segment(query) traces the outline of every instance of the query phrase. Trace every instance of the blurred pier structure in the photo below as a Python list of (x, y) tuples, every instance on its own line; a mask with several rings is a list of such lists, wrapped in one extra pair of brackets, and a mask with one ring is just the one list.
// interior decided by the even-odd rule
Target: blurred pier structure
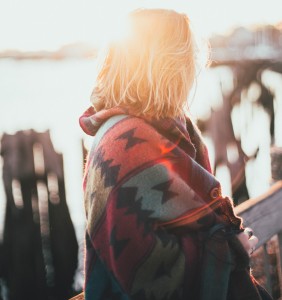
[(28, 131), (19, 131), (13, 135), (3, 134), (1, 141), (1, 155), (3, 159), (3, 180), (6, 196), (5, 224), (3, 234), (3, 239), (0, 243), (0, 265), (2, 284), (2, 295), (6, 294), (4, 299), (15, 300), (64, 300), (72, 295), (72, 287), (78, 260), (78, 245), (66, 201), (63, 168), (63, 160), (62, 155), (55, 153), (48, 131), (41, 133), (30, 130)]
[(256, 198), (250, 199), (239, 205), (235, 209), (238, 214), (244, 219), (244, 225), (252, 228), (259, 239), (257, 250), (253, 255), (251, 262), (254, 275), (259, 282), (265, 286), (275, 299), (282, 299), (282, 222), (281, 218), (282, 206), (282, 148), (277, 148), (273, 148), (271, 153), (272, 161), (272, 175), (273, 183), (270, 189), (265, 193)]
[(273, 60), (281, 60), (282, 56), (282, 22), (274, 26), (271, 25), (257, 26), (253, 28), (239, 27), (235, 28), (228, 36), (216, 35), (210, 38), (212, 53), (212, 61), (227, 61), (234, 60), (238, 61), (245, 60), (264, 59)]
[[(252, 228), (259, 239), (258, 247), (251, 259), (251, 264), (255, 278), (271, 293), (274, 299), (282, 299), (282, 220), (281, 216), (282, 208), (282, 93), (282, 59), (276, 60), (264, 58), (260, 59), (254, 57), (254, 59), (236, 59), (213, 61), (211, 67), (211, 72), (216, 74), (218, 81), (218, 96), (216, 104), (211, 101), (208, 112), (204, 118), (199, 118), (198, 123), (204, 135), (210, 142), (210, 147), (213, 151), (213, 169), (220, 181), (229, 181), (229, 194), (233, 197), (237, 213), (244, 218), (244, 226)], [(225, 170), (223, 174), (218, 171)]]
[[(218, 74), (219, 80), (218, 86), (219, 92), (219, 100), (215, 106), (210, 105), (210, 110), (207, 116), (198, 120), (198, 124), (203, 134), (211, 140), (212, 148), (214, 149), (213, 168), (216, 174), (218, 168), (223, 166), (227, 167), (230, 178), (230, 192), (236, 204), (238, 204), (246, 200), (250, 197), (247, 185), (252, 183), (249, 175), (249, 183), (247, 183), (246, 169), (247, 165), (258, 160), (261, 161), (258, 177), (262, 177), (264, 187), (270, 184), (270, 148), (274, 146), (282, 146), (282, 85), (282, 61), (262, 60), (247, 60), (237, 61), (231, 60), (229, 61), (223, 61), (213, 62), (212, 67), (212, 71)], [(226, 88), (226, 78), (229, 78), (231, 88)], [(256, 189), (259, 193), (261, 189)]]
[(198, 123), (206, 137), (211, 140), (211, 147), (214, 151), (213, 167), (216, 174), (219, 168), (225, 167), (230, 181), (230, 192), (236, 205), (236, 211), (244, 220), (244, 225), (252, 228), (259, 239), (259, 243), (251, 261), (253, 273), (260, 283), (265, 286), (275, 299), (282, 299), (282, 165), (282, 40), (281, 27), (266, 26), (252, 30), (244, 28), (238, 28), (228, 37), (222, 37), (218, 36), (211, 40), (211, 71), (217, 74), (219, 85), (218, 101), (215, 105), (211, 104), (207, 116), (199, 119)]

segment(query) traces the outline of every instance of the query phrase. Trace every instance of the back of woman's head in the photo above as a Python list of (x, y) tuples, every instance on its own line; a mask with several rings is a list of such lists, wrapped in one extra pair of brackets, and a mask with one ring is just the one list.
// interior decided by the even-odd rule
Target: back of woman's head
[(170, 10), (154, 9), (156, 10), (140, 9), (131, 13), (129, 17), (130, 33), (122, 40), (111, 44), (109, 48), (96, 82), (91, 99), (93, 105), (97, 111), (117, 106), (129, 108), (134, 114), (157, 118), (181, 116), (195, 77), (195, 47), (187, 16)]

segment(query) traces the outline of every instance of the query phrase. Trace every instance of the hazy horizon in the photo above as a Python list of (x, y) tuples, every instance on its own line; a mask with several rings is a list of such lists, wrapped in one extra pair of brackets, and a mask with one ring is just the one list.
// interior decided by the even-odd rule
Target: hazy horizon
[(43, 1), (31, 0), (0, 0), (0, 50), (14, 49), (24, 51), (55, 50), (66, 44), (78, 42), (84, 42), (99, 46), (115, 34), (120, 26), (120, 20), (130, 11), (139, 7), (152, 8), (167, 8), (186, 13), (191, 20), (194, 31), (205, 38), (215, 33), (222, 34), (227, 32), (233, 28), (239, 26), (270, 24), (274, 25), (282, 21), (280, 10), (281, 4), (279, 0), (257, 1), (251, 0), (245, 1), (241, 0), (233, 1), (213, 0), (215, 1), (201, 0), (188, 1), (178, 0), (107, 0), (100, 1), (94, 0), (58, 0)]

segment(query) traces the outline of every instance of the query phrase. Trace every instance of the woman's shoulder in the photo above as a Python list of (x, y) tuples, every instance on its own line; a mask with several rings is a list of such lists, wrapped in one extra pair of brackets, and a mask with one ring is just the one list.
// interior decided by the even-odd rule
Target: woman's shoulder
[[(89, 156), (86, 171), (86, 173), (93, 175), (101, 170), (102, 174), (112, 174), (115, 178), (115, 182), (118, 182), (124, 178), (129, 178), (131, 174), (145, 168), (149, 165), (157, 164), (169, 155), (165, 150), (167, 149), (166, 145), (167, 141), (149, 124), (141, 118), (128, 116), (122, 117), (115, 121), (108, 119), (103, 128), (101, 127), (94, 139), (94, 143)], [(95, 142), (96, 138), (100, 140)]]
[(95, 137), (96, 141), (104, 142), (109, 143), (113, 143), (120, 140), (126, 140), (130, 143), (136, 143), (142, 140), (147, 140), (151, 142), (156, 141), (162, 139), (161, 134), (149, 123), (144, 119), (139, 117), (128, 115), (120, 115), (109, 118), (106, 122), (104, 122), (101, 126), (97, 132)]
[(166, 150), (168, 141), (150, 124), (141, 118), (133, 116), (126, 115), (122, 117), (107, 120), (97, 133), (96, 138), (95, 147), (93, 147), (89, 158), (95, 161), (102, 161), (105, 163), (126, 166), (133, 168), (138, 165), (148, 163), (146, 162), (162, 159), (164, 155), (168, 155)]

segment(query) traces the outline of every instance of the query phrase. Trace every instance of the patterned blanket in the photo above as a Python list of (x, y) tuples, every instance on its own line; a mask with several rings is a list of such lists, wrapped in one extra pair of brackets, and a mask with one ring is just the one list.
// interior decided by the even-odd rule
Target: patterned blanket
[(234, 215), (231, 199), (221, 196), (220, 184), (212, 174), (206, 148), (201, 139), (198, 131), (189, 118), (185, 120), (174, 119), (150, 120), (134, 116), (119, 107), (95, 113), (90, 107), (80, 119), (80, 125), (86, 133), (95, 137), (85, 168), (84, 189), (87, 222), (86, 237), (85, 282), (85, 299), (143, 299), (172, 299), (218, 300), (229, 299), (261, 299), (248, 271), (249, 257), (234, 234), (242, 230), (241, 219)]

